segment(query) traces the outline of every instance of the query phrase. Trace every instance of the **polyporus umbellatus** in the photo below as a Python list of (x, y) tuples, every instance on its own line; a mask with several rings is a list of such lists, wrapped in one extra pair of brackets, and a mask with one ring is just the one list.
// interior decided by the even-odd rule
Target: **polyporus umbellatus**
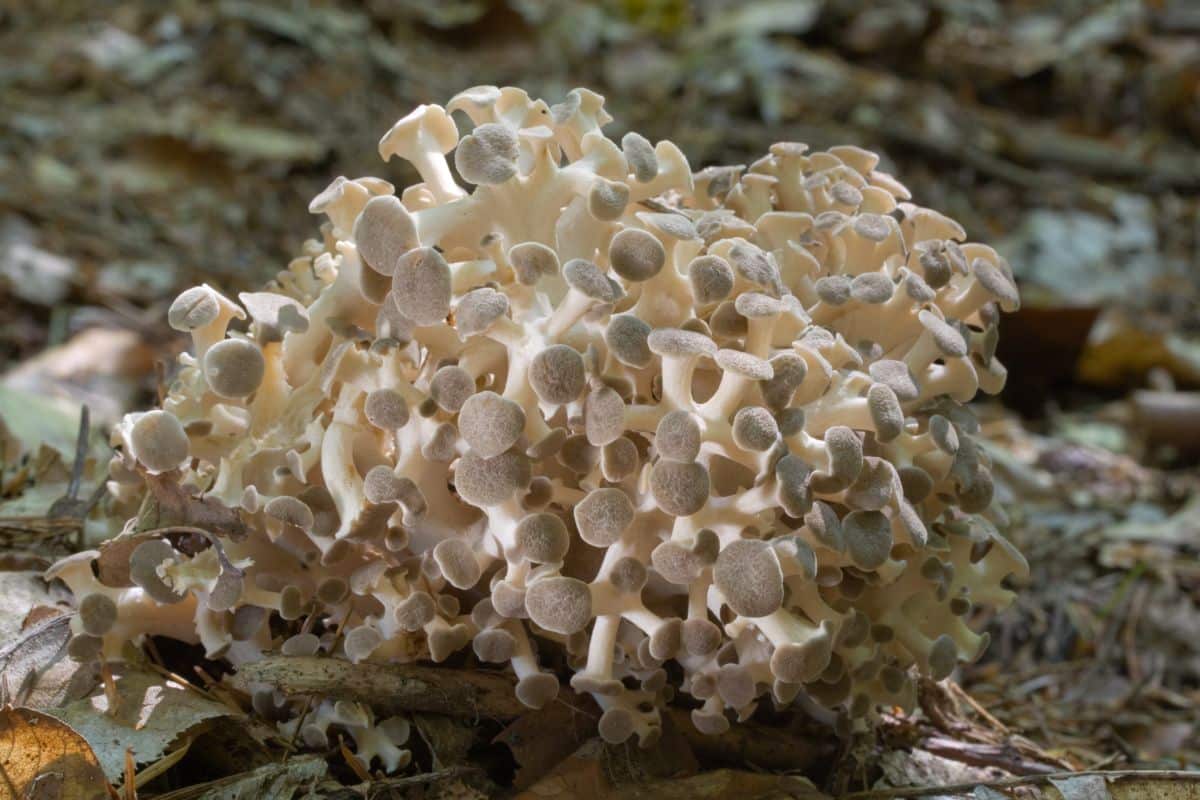
[[(128, 574), (100, 581), (84, 553), (53, 568), (80, 599), (73, 655), (118, 660), (123, 643), (151, 633), (192, 641), (235, 666), (273, 652), (334, 655), (356, 662), (441, 661), (469, 647), (479, 661), (512, 667), (520, 701), (536, 709), (557, 695), (560, 681), (537, 652), (561, 646), (572, 669), (571, 686), (596, 698), (604, 739), (652, 741), (660, 730), (660, 707), (678, 691), (695, 698), (695, 726), (714, 733), (751, 714), (766, 693), (783, 705), (803, 696), (850, 719), (867, 718), (877, 705), (911, 707), (915, 689), (910, 666), (939, 679), (987, 645), (964, 621), (976, 606), (1002, 607), (1013, 597), (1001, 582), (1027, 565), (996, 529), (988, 457), (972, 438), (979, 427), (964, 402), (1002, 388), (1006, 370), (995, 358), (998, 315), (1019, 303), (1008, 263), (941, 213), (917, 206), (870, 152), (849, 146), (818, 152), (783, 142), (751, 166), (692, 170), (677, 146), (632, 134), (610, 141), (601, 97), (581, 88), (553, 107), (517, 89), (483, 86), (410, 112), (381, 139), (380, 154), (409, 160), (423, 180), (398, 195), (380, 178), (336, 179), (309, 207), (327, 217), (321, 235), (263, 290), (229, 299), (208, 285), (187, 290), (170, 306), (168, 324), (193, 338), (161, 410), (129, 415), (114, 433), (113, 507), (130, 515), (166, 487), (206, 508), (234, 509), (238, 525), (188, 537), (148, 537), (128, 552)], [(351, 729), (362, 753), (392, 768), (406, 761), (403, 720), (375, 723), (366, 707), (325, 701), (303, 726), (303, 741), (320, 746), (331, 723)], [(295, 730), (297, 712), (265, 689), (255, 708)], [(452, 111), (474, 123), (462, 137)]]

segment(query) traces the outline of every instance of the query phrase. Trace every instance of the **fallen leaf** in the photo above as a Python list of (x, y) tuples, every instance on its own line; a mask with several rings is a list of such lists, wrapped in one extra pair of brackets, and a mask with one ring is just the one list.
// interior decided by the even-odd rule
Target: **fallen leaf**
[(69, 726), (51, 716), (31, 709), (10, 707), (0, 711), (0, 777), (11, 798), (54, 798), (58, 800), (98, 800), (108, 797), (105, 775), (87, 741)]
[(1049, 781), (1059, 792), (1063, 796), (1063, 800), (1112, 800), (1105, 778), (1099, 775), (1084, 775), (1065, 778), (1050, 778)]
[(293, 757), (285, 762), (266, 765), (251, 771), (230, 776), (206, 783), (197, 784), (157, 796), (157, 800), (245, 800), (250, 797), (259, 800), (290, 800), (298, 789), (312, 784), (326, 776), (328, 767), (323, 756), (315, 755)]
[(207, 720), (233, 715), (232, 709), (172, 680), (166, 679), (156, 674), (128, 669), (114, 676), (116, 688), (116, 708), (112, 709), (105, 694), (100, 692), (49, 712), (72, 726), (91, 744), (106, 774), (115, 781), (123, 774), (125, 750), (132, 747), (135, 763), (142, 764), (158, 759), (177, 738)]
[(84, 666), (66, 656), (66, 648), (70, 635), (70, 616), (64, 615), (46, 619), (32, 626), (14, 641), (0, 650), (0, 688), (6, 701), (38, 709), (46, 709), (76, 700), (89, 694), (96, 686), (95, 668)]

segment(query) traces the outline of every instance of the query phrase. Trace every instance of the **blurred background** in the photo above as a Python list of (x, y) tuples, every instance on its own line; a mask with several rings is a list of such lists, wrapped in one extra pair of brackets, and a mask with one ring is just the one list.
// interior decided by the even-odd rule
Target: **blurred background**
[[(26, 449), (45, 440), (70, 453), (81, 403), (101, 430), (129, 409), (153, 402), (163, 368), (185, 344), (165, 326), (165, 308), (179, 291), (204, 280), (229, 293), (256, 287), (282, 268), (317, 226), (307, 202), (335, 176), (379, 175), (401, 186), (414, 178), (376, 156), (378, 136), (417, 103), (439, 102), (474, 84), (518, 85), (554, 103), (577, 85), (606, 95), (616, 138), (628, 128), (678, 143), (694, 166), (750, 162), (777, 140), (872, 147), (921, 204), (944, 211), (1010, 259), (1022, 286), (1023, 309), (1003, 322), (1000, 354), (1011, 376), (1000, 402), (979, 406), (1014, 538), (1035, 567), (1018, 607), (992, 624), (995, 646), (963, 679), (999, 727), (1070, 768), (1119, 764), (1197, 765), (1196, 709), (1200, 702), (1200, 393), (1200, 4), (1191, 0), (741, 0), (607, 0), (590, 4), (545, 0), (373, 0), (350, 2), (6, 0), (0, 4), (0, 414)], [(19, 481), (1, 487), (0, 518), (39, 513)]]

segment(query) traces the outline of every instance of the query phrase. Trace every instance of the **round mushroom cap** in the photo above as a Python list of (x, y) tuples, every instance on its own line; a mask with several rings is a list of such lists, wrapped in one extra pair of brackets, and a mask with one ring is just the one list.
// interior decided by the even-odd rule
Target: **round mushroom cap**
[(698, 456), (702, 442), (702, 436), (699, 424), (694, 415), (689, 412), (677, 409), (670, 411), (661, 418), (656, 429), (654, 444), (659, 453), (663, 458), (674, 461), (687, 462), (695, 461)]
[(178, 468), (187, 460), (190, 450), (188, 437), (180, 421), (172, 413), (162, 410), (154, 410), (141, 415), (130, 429), (129, 442), (132, 456), (148, 470), (153, 473), (166, 472)]
[(372, 627), (364, 625), (353, 628), (347, 632), (343, 644), (347, 656), (354, 664), (366, 660), (382, 643), (383, 639), (379, 631)]
[(171, 604), (181, 602), (185, 596), (169, 587), (158, 573), (158, 568), (167, 561), (175, 559), (177, 555), (174, 549), (166, 542), (160, 539), (150, 539), (138, 545), (130, 555), (130, 579), (143, 589), (151, 598), (160, 603)]
[(515, 534), (518, 550), (524, 557), (535, 563), (557, 563), (562, 561), (569, 549), (570, 535), (565, 524), (558, 515), (546, 512), (539, 512), (525, 517), (516, 525)]
[(170, 327), (177, 331), (188, 332), (204, 326), (216, 320), (220, 314), (221, 306), (217, 293), (208, 286), (197, 286), (185, 290), (174, 300), (168, 310), (167, 320)]
[(664, 329), (652, 330), (647, 339), (647, 344), (652, 352), (663, 357), (684, 357), (702, 355), (714, 357), (718, 349), (714, 341), (709, 337), (699, 333), (680, 329)]
[(464, 501), (481, 508), (498, 505), (529, 486), (532, 476), (531, 462), (524, 454), (508, 451), (490, 459), (483, 458), (476, 452), (469, 452), (459, 459), (455, 468), (454, 485), (459, 495)]
[(311, 509), (302, 501), (294, 497), (281, 495), (271, 499), (264, 507), (264, 513), (273, 518), (305, 530), (310, 530), (314, 524), (315, 518)]
[(847, 547), (847, 551), (853, 563), (861, 569), (873, 570), (883, 565), (889, 558), (893, 542), (890, 522), (882, 512), (875, 510), (856, 510), (846, 515), (842, 522), (842, 529)]
[(618, 439), (625, 432), (624, 417), (626, 407), (624, 401), (616, 390), (608, 386), (604, 386), (591, 392), (587, 397), (584, 410), (585, 433), (590, 444), (597, 446), (603, 446)]
[(613, 271), (626, 280), (638, 282), (649, 280), (661, 271), (666, 261), (666, 251), (659, 239), (646, 231), (635, 228), (625, 228), (615, 235), (609, 245), (609, 261)]
[(776, 552), (764, 541), (743, 539), (731, 542), (721, 549), (713, 568), (713, 582), (724, 596), (727, 604), (738, 615), (753, 618), (765, 617), (781, 608), (784, 598), (783, 574)]
[(265, 371), (265, 360), (261, 350), (252, 342), (242, 339), (226, 339), (208, 348), (203, 361), (203, 372), (210, 388), (214, 394), (227, 399), (235, 399), (245, 397), (257, 390), (262, 381)]
[(614, 357), (623, 364), (636, 368), (645, 367), (650, 363), (652, 356), (648, 343), (652, 330), (648, 324), (631, 314), (619, 314), (611, 318), (604, 334), (606, 344)]
[(99, 637), (107, 633), (115, 624), (118, 614), (118, 610), (114, 601), (105, 594), (93, 593), (83, 597), (79, 604), (79, 616), (85, 633)]
[(390, 295), (401, 314), (419, 326), (433, 325), (444, 320), (449, 312), (452, 295), (451, 270), (441, 253), (432, 247), (419, 247), (408, 251), (399, 260), (393, 275), (392, 291)]
[(464, 540), (457, 538), (448, 538), (439, 542), (433, 549), (433, 558), (444, 577), (457, 589), (469, 589), (477, 583), (481, 576), (481, 569), (471, 546)]
[(640, 464), (640, 457), (637, 447), (629, 438), (623, 436), (603, 446), (601, 453), (601, 469), (605, 479), (614, 482), (619, 482), (636, 473)]
[(639, 221), (651, 228), (669, 237), (680, 240), (693, 240), (699, 237), (695, 224), (687, 217), (681, 213), (671, 212), (655, 212), (641, 211), (636, 214)]
[(873, 380), (890, 388), (898, 399), (905, 402), (914, 400), (919, 397), (919, 390), (908, 366), (902, 361), (886, 359), (872, 362), (867, 369)]
[(626, 708), (619, 706), (607, 709), (602, 715), (598, 724), (598, 732), (603, 740), (609, 744), (620, 744), (632, 737), (635, 731), (636, 721), (632, 712)]
[(758, 247), (745, 241), (739, 241), (729, 251), (729, 261), (737, 272), (748, 281), (773, 291), (777, 291), (781, 282), (778, 270), (764, 251)]
[(490, 629), (479, 632), (474, 638), (472, 643), (474, 652), (479, 659), (485, 663), (503, 663), (509, 661), (517, 651), (517, 641), (508, 631), (501, 629)]
[(463, 405), (458, 415), (458, 431), (470, 447), (482, 458), (490, 459), (500, 455), (513, 446), (523, 433), (526, 421), (526, 414), (520, 405), (491, 391), (484, 391), (470, 396)]
[(707, 503), (710, 493), (710, 480), (708, 471), (703, 465), (694, 462), (688, 463), (665, 460), (660, 460), (654, 467), (651, 473), (650, 488), (656, 502), (662, 511), (673, 516), (686, 517), (698, 512)]
[(467, 371), (456, 365), (448, 365), (440, 368), (435, 374), (430, 383), (430, 396), (439, 408), (449, 413), (458, 413), (466, 402), (474, 393), (476, 388), (474, 380)]
[(525, 242), (513, 246), (508, 252), (508, 259), (513, 268), (519, 283), (530, 286), (534, 285), (542, 277), (557, 274), (559, 270), (559, 260), (556, 252), (549, 247), (538, 242)]
[(629, 186), (623, 182), (609, 180), (599, 177), (593, 182), (588, 195), (588, 209), (590, 214), (597, 219), (603, 221), (613, 221), (619, 219), (624, 212), (629, 200)]
[(833, 275), (820, 278), (815, 282), (814, 287), (820, 300), (825, 303), (835, 306), (844, 305), (851, 297), (851, 279), (844, 275)]
[(740, 409), (736, 414), (733, 421), (733, 438), (738, 447), (751, 451), (763, 452), (771, 448), (778, 439), (779, 429), (776, 420), (766, 408), (759, 406), (748, 406)]
[(796, 391), (804, 381), (807, 374), (807, 362), (796, 353), (782, 353), (771, 358), (772, 377), (762, 383), (762, 392), (764, 400), (770, 408), (778, 411), (788, 407)]
[(530, 384), (540, 399), (547, 404), (556, 405), (564, 405), (578, 398), (585, 388), (586, 382), (586, 374), (583, 358), (574, 348), (563, 344), (555, 344), (539, 352), (530, 363), (528, 374)]
[(681, 642), (683, 649), (691, 655), (702, 656), (715, 652), (720, 646), (723, 636), (720, 628), (707, 619), (693, 618), (684, 621), (681, 634)]
[(763, 381), (771, 379), (774, 373), (770, 362), (748, 353), (742, 351), (729, 349), (721, 349), (716, 353), (715, 360), (721, 369), (752, 380)]
[(897, 397), (893, 390), (885, 384), (879, 383), (872, 385), (868, 392), (868, 406), (875, 430), (877, 440), (886, 443), (898, 437), (904, 431), (904, 414)]
[(538, 579), (528, 586), (525, 595), (525, 607), (533, 622), (548, 631), (564, 635), (569, 635), (583, 630), (593, 618), (591, 591), (587, 583), (571, 577), (554, 576)]
[(396, 430), (406, 425), (410, 417), (409, 407), (403, 396), (392, 388), (380, 388), (372, 391), (368, 394), (364, 403), (364, 413), (368, 422), (378, 428), (389, 431)]
[(631, 131), (623, 136), (621, 143), (622, 152), (637, 182), (646, 183), (654, 179), (658, 173), (658, 161), (652, 144), (642, 135)]
[(1020, 307), (1019, 295), (1014, 284), (1000, 268), (983, 258), (976, 258), (971, 265), (974, 276), (981, 286), (991, 295), (1004, 311), (1010, 312), (1015, 311)]
[(389, 276), (393, 275), (400, 257), (419, 244), (414, 220), (398, 198), (393, 195), (372, 197), (364, 206), (355, 223), (353, 233), (360, 257), (375, 272)]
[(499, 319), (507, 313), (509, 306), (508, 298), (504, 294), (489, 287), (482, 287), (466, 293), (459, 301), (455, 309), (455, 327), (461, 337), (467, 337), (486, 332)]
[(508, 126), (497, 123), (483, 123), (460, 140), (454, 154), (455, 166), (463, 179), (473, 184), (493, 185), (505, 182), (517, 174), (517, 159), (519, 155), (519, 145), (517, 136)]
[(394, 614), (397, 623), (403, 631), (413, 632), (420, 630), (434, 619), (437, 611), (436, 604), (431, 595), (423, 591), (414, 591), (407, 598), (397, 605)]
[(524, 705), (533, 709), (540, 709), (556, 698), (560, 688), (558, 680), (553, 674), (540, 672), (524, 676), (518, 683), (515, 690), (518, 700)]
[(734, 283), (733, 271), (726, 259), (713, 255), (705, 255), (693, 259), (688, 266), (688, 274), (697, 303), (702, 305), (719, 301), (727, 297), (733, 289)]
[(923, 310), (918, 313), (918, 319), (943, 355), (950, 357), (965, 357), (968, 351), (966, 342), (961, 333), (954, 327), (928, 310)]
[(570, 288), (575, 290), (594, 300), (601, 302), (611, 302), (614, 298), (613, 286), (603, 272), (592, 262), (579, 258), (575, 258), (567, 262), (562, 269), (563, 277)]
[(615, 543), (634, 521), (635, 509), (627, 494), (619, 488), (598, 488), (588, 493), (586, 497), (575, 506), (573, 514), (581, 537), (586, 543), (598, 547), (606, 547)]
[(880, 272), (867, 272), (857, 276), (851, 281), (850, 288), (851, 297), (859, 302), (867, 304), (882, 304), (891, 298), (896, 287), (888, 276)]

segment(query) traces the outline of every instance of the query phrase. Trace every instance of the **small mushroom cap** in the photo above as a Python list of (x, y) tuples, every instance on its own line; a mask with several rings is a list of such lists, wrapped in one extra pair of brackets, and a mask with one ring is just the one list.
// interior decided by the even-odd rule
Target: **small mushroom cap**
[(589, 473), (594, 469), (599, 460), (599, 448), (589, 443), (586, 436), (579, 434), (566, 437), (558, 453), (558, 461), (567, 468), (581, 475)]
[(648, 342), (652, 329), (647, 323), (630, 314), (620, 314), (612, 317), (605, 331), (605, 341), (614, 358), (623, 364), (636, 368), (645, 367), (650, 363), (652, 355)]
[(703, 656), (715, 652), (720, 646), (723, 636), (720, 628), (707, 619), (694, 618), (684, 621), (681, 634), (681, 642), (684, 650), (692, 656)]
[(785, 643), (775, 649), (770, 662), (772, 673), (779, 680), (789, 683), (809, 683), (819, 678), (829, 665), (832, 657), (833, 638), (828, 631), (828, 627), (824, 626), (805, 641)]
[(851, 297), (851, 279), (844, 275), (833, 275), (820, 278), (815, 282), (814, 287), (820, 300), (828, 305), (841, 306), (848, 302)]
[(619, 744), (624, 742), (634, 735), (636, 722), (634, 715), (629, 709), (617, 706), (606, 710), (602, 715), (598, 724), (598, 731), (602, 739), (609, 744)]
[(476, 452), (469, 452), (458, 460), (455, 470), (455, 487), (460, 497), (467, 502), (478, 507), (487, 507), (499, 504), (528, 487), (533, 476), (529, 459), (522, 454), (509, 451), (490, 459), (484, 459)]
[(569, 550), (570, 536), (565, 524), (558, 515), (546, 512), (541, 512), (526, 516), (516, 525), (515, 536), (518, 550), (526, 558), (536, 563), (560, 563)]
[(567, 345), (555, 344), (539, 352), (530, 363), (528, 374), (530, 384), (540, 399), (547, 404), (556, 405), (564, 405), (578, 398), (585, 388), (586, 382), (586, 374), (583, 358), (575, 349)]
[(633, 504), (625, 492), (616, 488), (602, 488), (593, 490), (575, 506), (573, 514), (582, 539), (589, 544), (598, 547), (606, 547), (615, 543), (634, 521), (635, 511)]
[(624, 419), (626, 406), (619, 393), (611, 387), (604, 386), (591, 392), (587, 397), (584, 410), (585, 433), (589, 442), (596, 446), (603, 446), (619, 438), (625, 432)]
[(99, 637), (107, 633), (115, 624), (118, 614), (118, 610), (114, 601), (105, 594), (93, 593), (83, 597), (79, 604), (79, 616), (85, 633)]
[(293, 656), (314, 656), (320, 649), (320, 639), (313, 633), (301, 633), (290, 637), (283, 642), (281, 649), (282, 655)]
[(156, 410), (141, 414), (130, 429), (129, 442), (132, 456), (148, 470), (153, 473), (166, 472), (180, 467), (189, 457), (190, 445), (187, 435), (180, 421), (171, 412)]
[(654, 179), (658, 173), (658, 161), (652, 144), (643, 136), (635, 132), (629, 132), (624, 135), (621, 141), (621, 149), (637, 182), (646, 183)]
[(516, 686), (516, 696), (523, 705), (533, 709), (540, 709), (556, 698), (560, 687), (558, 680), (554, 675), (547, 673), (537, 673), (524, 676)]
[(789, 406), (796, 391), (804, 381), (807, 374), (807, 362), (796, 353), (783, 353), (771, 358), (772, 377), (762, 384), (763, 397), (768, 406), (775, 410), (781, 410)]
[(354, 663), (358, 663), (368, 658), (382, 643), (382, 635), (375, 628), (364, 625), (353, 628), (347, 632), (343, 643), (343, 647), (349, 659)]
[(172, 329), (183, 332), (189, 332), (213, 322), (220, 315), (221, 304), (216, 292), (207, 286), (197, 286), (185, 290), (174, 300), (168, 310), (167, 320)]
[(871, 378), (880, 384), (885, 385), (893, 391), (898, 400), (905, 402), (917, 399), (919, 395), (919, 390), (912, 375), (911, 371), (903, 361), (886, 359), (872, 362), (867, 369)]
[(455, 166), (463, 179), (473, 184), (492, 185), (505, 182), (517, 174), (517, 159), (519, 155), (519, 145), (517, 136), (508, 126), (497, 123), (484, 123), (476, 127), (472, 132), (461, 139), (454, 154)]
[(245, 397), (257, 390), (262, 381), (265, 371), (265, 360), (261, 350), (252, 342), (242, 339), (226, 339), (210, 347), (204, 357), (203, 365), (205, 377), (213, 393), (223, 398), (233, 399)]
[(771, 448), (778, 439), (779, 429), (776, 420), (766, 408), (759, 406), (748, 406), (740, 409), (736, 414), (733, 421), (733, 438), (738, 447), (751, 451), (763, 452)]
[(892, 534), (890, 522), (884, 514), (876, 510), (859, 510), (850, 512), (842, 521), (842, 530), (847, 546), (847, 551), (854, 564), (863, 569), (873, 570), (883, 565), (889, 558), (892, 546)]
[(968, 351), (965, 340), (958, 330), (928, 310), (923, 310), (918, 313), (918, 319), (932, 338), (935, 344), (944, 355), (950, 357), (964, 357)]
[(474, 638), (472, 643), (475, 654), (483, 663), (504, 663), (510, 660), (517, 651), (517, 641), (508, 631), (501, 629), (490, 629), (479, 632)]
[(264, 507), (264, 512), (269, 516), (291, 525), (307, 530), (311, 529), (315, 521), (313, 512), (305, 503), (294, 497), (282, 495), (271, 499)]
[(1016, 311), (1020, 305), (1019, 295), (1014, 284), (1004, 272), (992, 263), (982, 258), (977, 258), (970, 264), (975, 278), (995, 300), (1003, 310), (1009, 312)]
[(775, 464), (774, 474), (777, 485), (777, 499), (789, 516), (800, 517), (807, 513), (812, 499), (809, 481), (812, 474), (812, 467), (795, 453), (787, 453)]
[(625, 228), (615, 235), (609, 245), (609, 261), (613, 271), (626, 280), (637, 282), (649, 280), (661, 271), (666, 261), (666, 251), (658, 238), (643, 230), (635, 228)]
[(737, 273), (750, 282), (756, 285), (767, 288), (777, 294), (781, 281), (778, 270), (772, 262), (768, 254), (756, 246), (744, 241), (739, 241), (730, 250), (728, 254), (729, 260)]
[(451, 270), (441, 253), (430, 247), (419, 247), (408, 251), (399, 260), (393, 275), (392, 297), (398, 309), (404, 316), (420, 326), (433, 325), (444, 320), (449, 312), (452, 293)]
[(452, 538), (440, 540), (433, 550), (433, 557), (444, 577), (454, 586), (459, 589), (467, 589), (475, 585), (481, 577), (481, 568), (470, 545), (462, 539)]
[(380, 388), (372, 391), (368, 394), (364, 403), (364, 413), (368, 422), (378, 428), (389, 431), (396, 430), (406, 425), (410, 417), (409, 407), (403, 396), (398, 392), (389, 388)]
[(850, 288), (851, 297), (858, 302), (868, 304), (882, 304), (892, 297), (895, 287), (890, 278), (885, 274), (878, 272), (867, 272), (857, 276), (851, 281)]
[(733, 289), (734, 283), (733, 271), (726, 259), (713, 255), (705, 255), (693, 259), (688, 266), (688, 274), (697, 303), (706, 304), (719, 301), (727, 297)]
[(744, 292), (738, 296), (734, 302), (734, 308), (740, 316), (750, 319), (774, 317), (782, 313), (785, 307), (782, 302), (766, 294), (759, 292)]
[(490, 459), (500, 455), (513, 446), (521, 436), (526, 422), (526, 415), (520, 405), (491, 391), (485, 391), (470, 396), (463, 405), (459, 413), (458, 422), (459, 433), (471, 448), (482, 458)]
[(651, 553), (651, 563), (655, 570), (669, 583), (687, 585), (698, 578), (703, 569), (709, 564), (701, 555), (679, 543), (674, 541), (667, 541), (658, 545)]
[(158, 603), (173, 604), (184, 600), (184, 595), (169, 587), (158, 574), (158, 569), (163, 563), (176, 557), (176, 552), (168, 543), (160, 539), (150, 539), (138, 545), (133, 551), (130, 557), (130, 579)]
[(538, 242), (525, 242), (513, 246), (508, 252), (508, 259), (516, 274), (518, 282), (522, 284), (532, 286), (542, 277), (557, 274), (559, 270), (559, 260), (556, 252), (549, 247)]
[(614, 298), (613, 286), (601, 270), (593, 263), (584, 259), (578, 258), (568, 261), (562, 268), (563, 276), (569, 287), (596, 301), (610, 303)]
[(664, 460), (660, 460), (652, 470), (650, 485), (655, 501), (663, 512), (675, 516), (686, 517), (698, 512), (707, 503), (710, 493), (710, 479), (707, 469), (699, 463), (687, 463)]
[(404, 151), (409, 143), (417, 144), (416, 150), (431, 147), (441, 154), (449, 153), (458, 144), (458, 129), (452, 117), (441, 106), (422, 104), (395, 123), (379, 142), (379, 152), (382, 159), (386, 161), (396, 154)]
[(648, 577), (646, 567), (638, 560), (630, 556), (626, 556), (613, 564), (608, 576), (609, 580), (618, 591), (628, 594), (635, 594), (640, 592), (644, 586)]
[(392, 276), (401, 256), (419, 245), (414, 220), (398, 198), (393, 195), (372, 197), (364, 206), (355, 223), (353, 233), (360, 257), (372, 270), (383, 275)]
[(766, 616), (781, 608), (784, 598), (784, 591), (782, 570), (775, 551), (763, 541), (743, 539), (731, 542), (720, 551), (713, 569), (713, 582), (724, 596), (729, 607), (740, 616), (755, 618)]
[(482, 287), (466, 293), (459, 301), (455, 309), (455, 327), (461, 337), (467, 337), (486, 332), (499, 319), (507, 313), (509, 306), (508, 298), (504, 294), (489, 287)]
[(466, 402), (474, 393), (476, 388), (474, 380), (467, 371), (453, 364), (439, 368), (430, 383), (430, 395), (439, 408), (449, 413), (458, 413)]
[(663, 328), (654, 330), (647, 338), (647, 344), (652, 352), (663, 357), (684, 357), (702, 355), (715, 356), (717, 349), (715, 342), (707, 336), (687, 330)]
[(526, 590), (525, 607), (534, 623), (551, 632), (567, 635), (582, 631), (593, 618), (591, 592), (588, 584), (572, 577), (554, 576), (534, 581)]
[(620, 482), (636, 473), (640, 464), (640, 458), (637, 446), (628, 438), (623, 436), (603, 446), (601, 453), (601, 469), (605, 479), (614, 482)]
[(597, 219), (603, 221), (613, 221), (620, 218), (628, 204), (629, 196), (629, 186), (623, 182), (598, 178), (593, 182), (588, 195), (588, 209), (590, 214)]
[(699, 454), (702, 441), (702, 436), (699, 424), (692, 413), (679, 409), (670, 411), (661, 418), (656, 429), (654, 444), (659, 453), (663, 458), (674, 461), (687, 462), (695, 461)]
[(875, 429), (877, 441), (886, 443), (898, 437), (904, 431), (904, 415), (898, 399), (893, 390), (885, 384), (878, 383), (872, 385), (868, 392), (868, 407)]
[(698, 239), (699, 235), (695, 225), (689, 218), (680, 213), (668, 212), (655, 212), (641, 211), (636, 214), (639, 221), (667, 237), (684, 241)]
[(773, 377), (773, 369), (770, 362), (748, 353), (742, 351), (729, 349), (721, 349), (716, 353), (715, 360), (719, 366), (724, 370), (749, 379), (759, 381), (768, 380)]
[(436, 615), (436, 605), (431, 595), (423, 591), (414, 591), (403, 601), (396, 606), (395, 615), (397, 623), (402, 630), (413, 632), (420, 630), (426, 625), (433, 621)]

